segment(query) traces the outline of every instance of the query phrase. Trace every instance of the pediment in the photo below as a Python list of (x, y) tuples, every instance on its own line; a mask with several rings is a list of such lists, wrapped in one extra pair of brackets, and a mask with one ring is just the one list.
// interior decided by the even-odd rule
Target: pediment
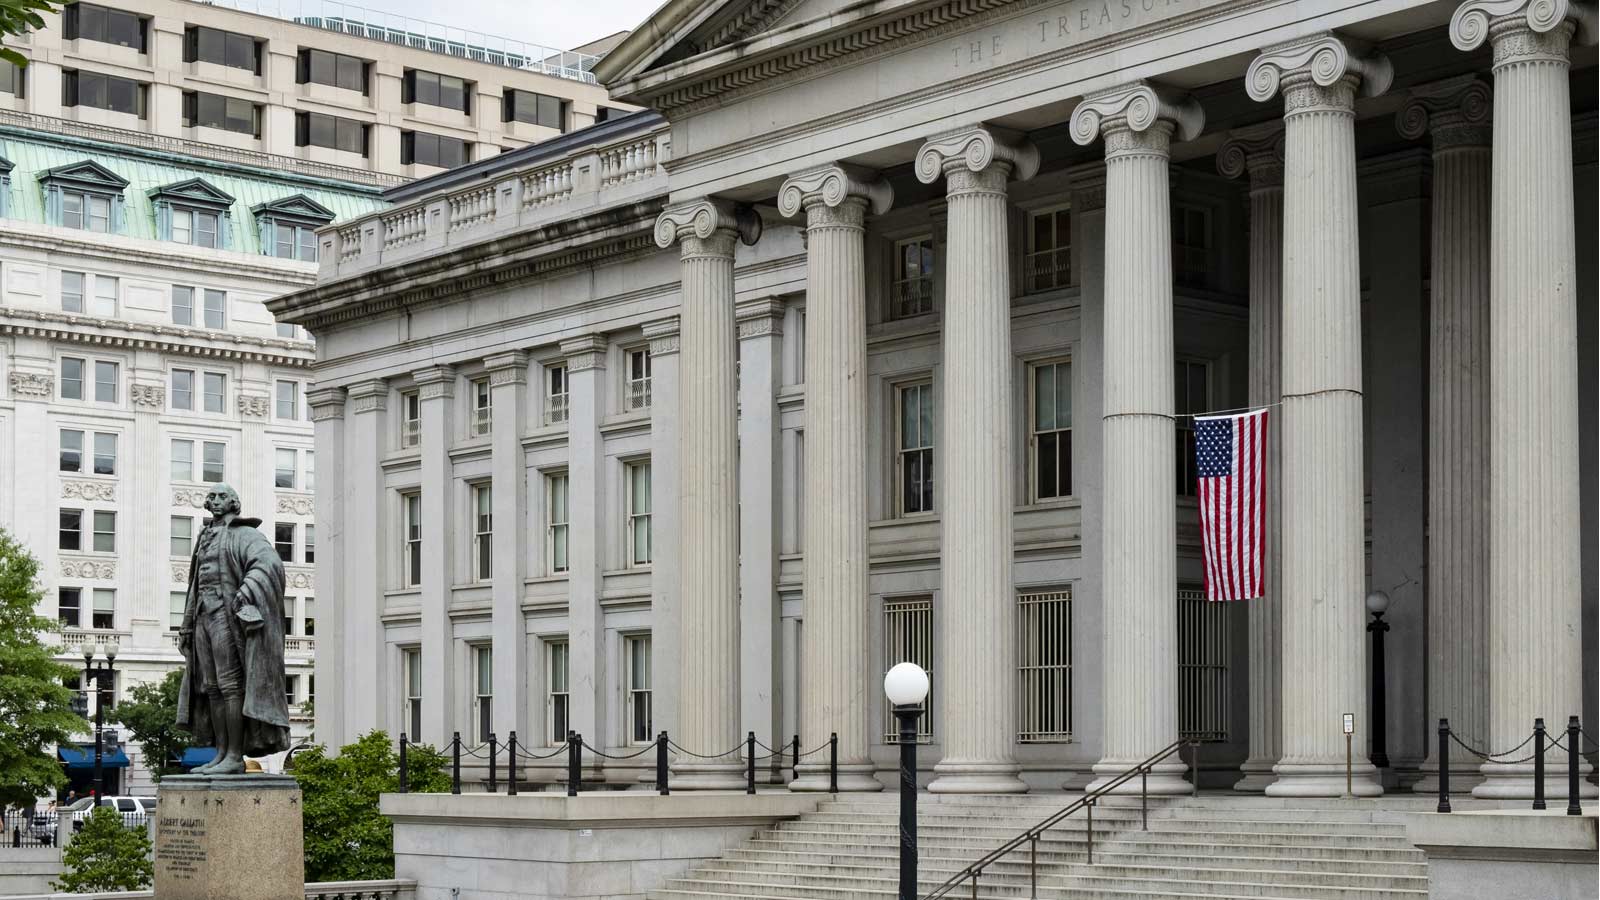
[(334, 212), (304, 194), (297, 194), (253, 206), (252, 213), (258, 217), (265, 216), (307, 224), (322, 225), (332, 221), (336, 217)]
[(161, 200), (210, 208), (226, 208), (234, 202), (233, 197), (200, 178), (193, 178), (151, 189), (148, 194), (152, 200)]
[(57, 167), (40, 172), (38, 179), (42, 182), (48, 183), (57, 182), (82, 187), (120, 193), (130, 183), (127, 179), (93, 160), (85, 160)]
[(14, 168), (14, 163), (3, 156), (0, 156), (0, 176), (9, 175)]

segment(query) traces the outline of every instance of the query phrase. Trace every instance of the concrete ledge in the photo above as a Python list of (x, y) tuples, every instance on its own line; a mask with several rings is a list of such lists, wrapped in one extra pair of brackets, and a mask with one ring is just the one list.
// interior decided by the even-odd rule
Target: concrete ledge
[(380, 799), (380, 812), (398, 822), (416, 819), (458, 820), (463, 824), (489, 824), (499, 821), (521, 825), (547, 825), (557, 827), (647, 827), (678, 824), (765, 824), (811, 812), (826, 795), (805, 795), (783, 791), (748, 795), (742, 792), (688, 792), (663, 796), (653, 793), (618, 791), (568, 796), (547, 791), (509, 796), (502, 794), (383, 794)]
[(1507, 900), (1592, 900), (1600, 891), (1600, 869), (1597, 865), (1597, 852), (1600, 848), (1595, 811), (1591, 809), (1581, 816), (1566, 816), (1564, 809), (1534, 810), (1486, 809), (1451, 813), (1408, 813), (1397, 818), (1406, 825), (1408, 839), (1428, 855), (1431, 900), (1474, 900), (1491, 897)]

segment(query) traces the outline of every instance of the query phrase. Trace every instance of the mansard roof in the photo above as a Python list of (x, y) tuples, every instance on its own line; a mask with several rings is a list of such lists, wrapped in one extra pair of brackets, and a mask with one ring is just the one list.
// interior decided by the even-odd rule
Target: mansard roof
[(128, 179), (121, 176), (97, 162), (88, 159), (44, 170), (39, 173), (38, 180), (47, 183), (60, 183), (71, 186), (103, 190), (120, 193), (130, 183)]
[(336, 213), (302, 193), (299, 193), (255, 205), (250, 209), (256, 217), (267, 216), (279, 219), (318, 225), (325, 225), (335, 218)]
[(220, 190), (202, 178), (196, 177), (150, 189), (147, 193), (151, 200), (162, 200), (211, 209), (224, 210), (234, 202), (234, 197)]

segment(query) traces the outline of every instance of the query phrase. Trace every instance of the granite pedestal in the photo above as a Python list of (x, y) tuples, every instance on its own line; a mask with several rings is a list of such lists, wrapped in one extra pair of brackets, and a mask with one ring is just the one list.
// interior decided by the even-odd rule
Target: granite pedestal
[(168, 776), (159, 783), (155, 840), (155, 895), (165, 900), (301, 900), (304, 895), (304, 856), (300, 790), (292, 776), (247, 774), (211, 776)]

